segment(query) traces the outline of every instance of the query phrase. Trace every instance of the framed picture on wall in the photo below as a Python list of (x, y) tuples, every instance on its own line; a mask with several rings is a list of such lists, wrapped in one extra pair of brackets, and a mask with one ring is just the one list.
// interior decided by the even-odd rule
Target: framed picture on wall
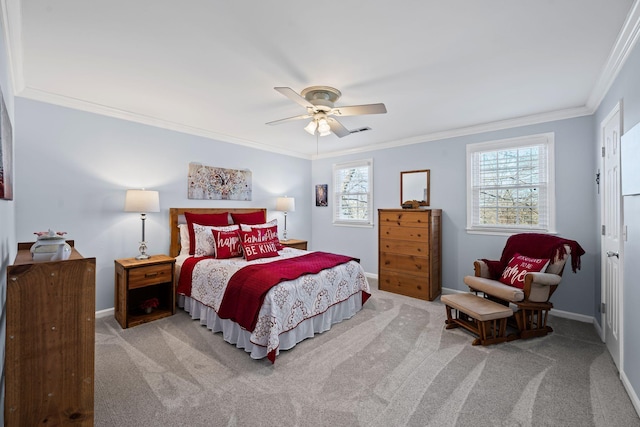
[(227, 200), (248, 201), (252, 200), (252, 174), (250, 170), (243, 170), (229, 169), (204, 165), (194, 162), (189, 163), (188, 176), (188, 198), (193, 199), (216, 200)]
[(316, 206), (327, 207), (328, 205), (328, 196), (327, 198), (328, 190), (328, 184), (320, 184), (315, 186), (316, 204)]
[(12, 127), (2, 93), (0, 89), (0, 177), (0, 199), (13, 200), (13, 155), (12, 157), (13, 143)]

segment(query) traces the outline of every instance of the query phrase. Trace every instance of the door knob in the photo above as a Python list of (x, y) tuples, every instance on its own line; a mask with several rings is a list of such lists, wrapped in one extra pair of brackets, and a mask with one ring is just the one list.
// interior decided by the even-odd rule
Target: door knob
[(607, 257), (611, 257), (616, 256), (614, 257), (619, 258), (619, 254), (618, 252), (608, 251), (606, 253)]

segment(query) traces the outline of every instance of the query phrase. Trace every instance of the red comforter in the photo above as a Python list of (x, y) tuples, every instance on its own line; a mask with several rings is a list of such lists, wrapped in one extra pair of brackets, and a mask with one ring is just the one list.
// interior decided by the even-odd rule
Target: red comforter
[[(244, 267), (235, 273), (229, 280), (218, 314), (219, 318), (230, 319), (249, 331), (254, 331), (260, 308), (268, 291), (274, 286), (283, 281), (293, 280), (303, 275), (320, 273), (318, 272), (350, 261), (355, 258), (323, 252), (313, 252), (302, 256), (285, 259), (264, 264), (255, 264)], [(367, 298), (363, 296), (363, 304)]]

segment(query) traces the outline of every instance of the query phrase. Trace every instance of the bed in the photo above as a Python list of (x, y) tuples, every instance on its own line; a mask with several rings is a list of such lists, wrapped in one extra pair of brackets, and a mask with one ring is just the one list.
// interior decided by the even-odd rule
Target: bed
[[(170, 208), (170, 255), (176, 258), (177, 296), (178, 306), (214, 333), (222, 333), (224, 340), (248, 352), (253, 359), (268, 358), (273, 364), (280, 351), (290, 349), (303, 340), (329, 330), (332, 325), (353, 317), (363, 306), (370, 294), (370, 288), (363, 269), (357, 260), (343, 255), (278, 246), (276, 254), (247, 261), (243, 256), (218, 259), (201, 250), (203, 236), (209, 237), (212, 228), (217, 243), (225, 241), (223, 232), (215, 230), (228, 230), (223, 226), (203, 226), (196, 223), (194, 217), (206, 215), (222, 217), (227, 213), (227, 224), (261, 216), (263, 221), (241, 226), (243, 230), (260, 233), (260, 229), (273, 230), (274, 220), (266, 222), (266, 208)], [(247, 296), (256, 292), (254, 288), (260, 288), (257, 299)], [(185, 238), (189, 229), (198, 233)], [(245, 256), (252, 251), (245, 246)], [(249, 307), (255, 307), (255, 312), (250, 312)]]

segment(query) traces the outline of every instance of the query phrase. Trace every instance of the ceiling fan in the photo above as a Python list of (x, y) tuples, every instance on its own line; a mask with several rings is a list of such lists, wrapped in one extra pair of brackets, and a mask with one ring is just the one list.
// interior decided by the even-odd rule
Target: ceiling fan
[(324, 86), (312, 86), (304, 89), (300, 94), (288, 87), (275, 87), (274, 89), (300, 105), (306, 108), (308, 113), (266, 123), (269, 125), (273, 125), (301, 119), (312, 119), (304, 129), (312, 135), (318, 134), (322, 136), (328, 135), (332, 132), (340, 138), (364, 130), (369, 130), (367, 128), (350, 131), (337, 120), (336, 117), (343, 116), (351, 116), (369, 114), (381, 114), (387, 112), (385, 105), (383, 103), (337, 107), (333, 104), (340, 98), (341, 94), (339, 90), (332, 87)]

